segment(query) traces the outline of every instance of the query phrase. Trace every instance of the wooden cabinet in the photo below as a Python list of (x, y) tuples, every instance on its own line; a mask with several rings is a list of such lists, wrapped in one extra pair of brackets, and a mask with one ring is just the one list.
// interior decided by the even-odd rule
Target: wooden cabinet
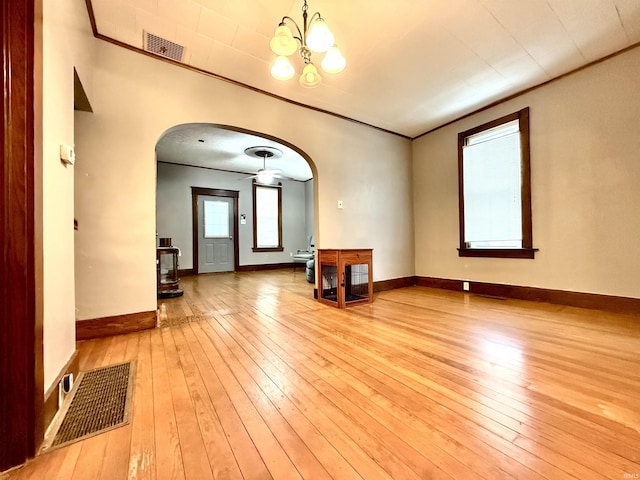
[(320, 302), (341, 308), (373, 302), (372, 263), (372, 249), (318, 249), (319, 282), (318, 289), (318, 298)]

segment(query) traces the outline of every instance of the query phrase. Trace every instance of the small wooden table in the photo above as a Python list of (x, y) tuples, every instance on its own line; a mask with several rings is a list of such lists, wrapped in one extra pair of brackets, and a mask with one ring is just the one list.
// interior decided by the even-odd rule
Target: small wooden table
[(318, 300), (322, 303), (340, 308), (373, 302), (372, 261), (372, 249), (318, 249), (319, 282), (318, 289)]

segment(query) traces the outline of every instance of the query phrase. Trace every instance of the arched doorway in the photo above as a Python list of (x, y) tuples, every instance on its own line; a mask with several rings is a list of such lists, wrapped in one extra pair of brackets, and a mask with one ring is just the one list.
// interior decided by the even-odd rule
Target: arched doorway
[[(309, 248), (309, 237), (315, 237), (315, 166), (307, 154), (296, 146), (276, 137), (232, 126), (206, 123), (189, 123), (174, 126), (163, 133), (156, 146), (157, 171), (156, 220), (158, 237), (171, 238), (174, 245), (181, 249), (180, 266), (182, 274), (202, 273), (212, 271), (225, 271), (223, 262), (230, 266), (226, 271), (239, 271), (291, 265), (292, 257), (297, 250)], [(272, 186), (279, 186), (282, 197), (282, 247), (279, 251), (255, 249), (254, 198), (257, 172), (265, 168), (281, 173)], [(212, 239), (209, 250), (201, 248), (206, 239), (202, 236), (203, 202), (207, 202), (213, 210), (229, 212), (230, 226), (220, 238)], [(258, 158), (249, 152), (253, 146), (281, 152), (277, 155)], [(211, 270), (202, 257), (213, 259)], [(224, 261), (215, 263), (217, 256)], [(222, 240), (229, 242), (226, 246)]]

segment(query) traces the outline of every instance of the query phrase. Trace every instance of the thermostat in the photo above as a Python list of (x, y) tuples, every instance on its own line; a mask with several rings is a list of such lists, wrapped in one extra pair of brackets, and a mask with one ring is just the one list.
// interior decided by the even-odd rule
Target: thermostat
[(73, 165), (75, 161), (75, 151), (73, 146), (69, 145), (62, 144), (60, 147), (60, 159), (64, 164)]

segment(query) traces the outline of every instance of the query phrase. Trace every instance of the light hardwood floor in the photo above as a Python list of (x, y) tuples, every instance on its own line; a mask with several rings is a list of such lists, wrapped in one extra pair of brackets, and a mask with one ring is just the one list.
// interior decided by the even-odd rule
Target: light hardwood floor
[(324, 306), (312, 300), (313, 286), (306, 283), (303, 272), (282, 271), (206, 275), (182, 279), (183, 297), (160, 301), (159, 321), (167, 327), (141, 333), (78, 343), (81, 370), (133, 359), (138, 360), (132, 421), (129, 425), (42, 455), (6, 477), (11, 480), (38, 479), (271, 479), (607, 479), (640, 478), (640, 318), (545, 304), (485, 298), (468, 294), (416, 287), (378, 293), (373, 304), (342, 310)]

